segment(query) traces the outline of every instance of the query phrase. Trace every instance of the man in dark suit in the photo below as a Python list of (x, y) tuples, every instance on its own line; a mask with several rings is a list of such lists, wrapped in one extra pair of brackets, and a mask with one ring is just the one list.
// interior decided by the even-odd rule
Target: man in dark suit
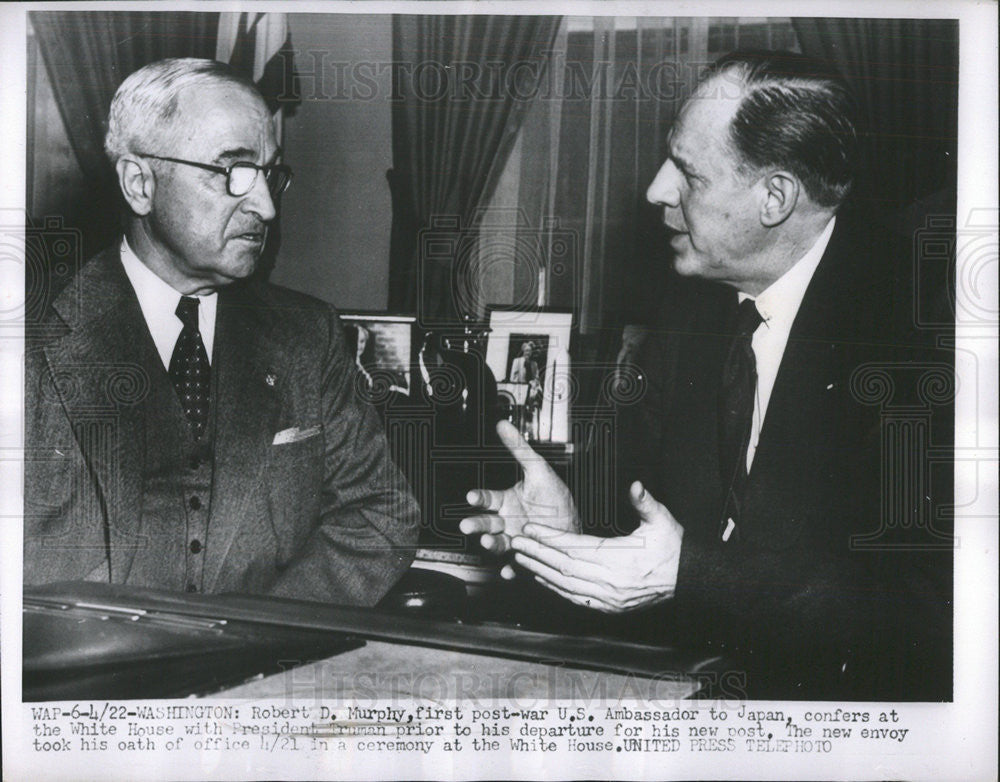
[(92, 259), (56, 300), (45, 320), (30, 332), (26, 361), (25, 583), (86, 579), (195, 592), (247, 592), (356, 604), (374, 604), (408, 568), (417, 536), (418, 510), (402, 476), (390, 460), (377, 413), (361, 401), (339, 320), (332, 308), (316, 299), (252, 279), (280, 195), (292, 174), (281, 162), (269, 111), (255, 88), (218, 62), (191, 59), (154, 62), (125, 79), (112, 102), (106, 144), (127, 209), (123, 241)]
[(913, 309), (893, 310), (900, 282), (884, 250), (855, 231), (841, 208), (851, 187), (856, 141), (850, 95), (842, 80), (822, 64), (791, 54), (759, 53), (724, 57), (682, 109), (669, 136), (667, 159), (647, 191), (648, 200), (662, 208), (681, 281), (637, 362), (647, 387), (640, 402), (622, 410), (616, 456), (638, 524), (631, 532), (622, 517), (582, 521), (599, 535), (584, 535), (570, 492), (515, 434), (504, 427), (500, 434), (524, 466), (524, 480), (508, 491), (474, 490), (469, 501), (492, 513), (465, 519), (462, 531), (483, 535), (482, 544), (497, 553), (513, 549), (515, 562), (550, 589), (574, 603), (612, 614), (625, 613), (670, 644), (694, 643), (732, 658), (746, 677), (741, 686), (753, 697), (938, 699), (950, 696), (952, 538), (945, 521), (950, 463), (930, 466), (928, 442), (946, 447), (950, 426), (950, 359), (929, 349), (927, 336), (912, 328)]

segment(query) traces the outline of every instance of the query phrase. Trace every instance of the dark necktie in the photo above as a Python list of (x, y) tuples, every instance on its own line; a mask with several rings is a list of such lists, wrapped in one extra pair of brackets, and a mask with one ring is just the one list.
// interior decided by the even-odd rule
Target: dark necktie
[(199, 299), (182, 296), (175, 312), (183, 324), (170, 361), (169, 375), (196, 439), (200, 438), (207, 423), (208, 417), (210, 382), (210, 366), (198, 325), (198, 313)]
[(757, 382), (756, 362), (752, 347), (752, 338), (762, 319), (752, 299), (746, 299), (740, 304), (736, 324), (736, 332), (725, 362), (720, 393), (719, 430), (721, 476), (727, 493), (725, 514), (721, 534), (728, 540), (739, 517), (740, 503), (747, 478), (746, 457), (750, 437)]

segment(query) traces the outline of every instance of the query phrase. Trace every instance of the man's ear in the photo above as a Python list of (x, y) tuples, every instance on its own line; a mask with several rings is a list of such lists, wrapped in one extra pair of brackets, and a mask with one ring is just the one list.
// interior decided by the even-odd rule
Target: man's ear
[(780, 170), (767, 173), (763, 181), (765, 192), (765, 197), (761, 206), (760, 215), (761, 223), (767, 227), (773, 227), (780, 224), (790, 216), (794, 210), (800, 195), (800, 182), (794, 175), (786, 171)]
[(139, 216), (148, 215), (152, 209), (155, 186), (155, 179), (148, 162), (137, 156), (127, 154), (118, 159), (116, 166), (116, 171), (120, 188), (126, 201), (133, 212)]

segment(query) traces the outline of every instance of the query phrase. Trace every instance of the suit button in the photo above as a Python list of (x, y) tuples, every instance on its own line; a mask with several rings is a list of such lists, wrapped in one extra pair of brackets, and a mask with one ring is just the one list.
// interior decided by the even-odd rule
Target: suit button
[(194, 554), (199, 554), (202, 550), (202, 545), (200, 541), (195, 539), (190, 542), (190, 551)]
[(190, 498), (189, 503), (190, 508), (194, 510), (199, 510), (202, 505), (199, 497), (194, 496)]
[(197, 592), (197, 587), (194, 583), (189, 583), (186, 588), (186, 591), (190, 593)]

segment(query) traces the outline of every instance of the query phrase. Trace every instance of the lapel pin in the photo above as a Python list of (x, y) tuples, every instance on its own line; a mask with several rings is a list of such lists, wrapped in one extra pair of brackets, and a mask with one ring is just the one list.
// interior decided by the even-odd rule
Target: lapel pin
[(834, 384), (832, 383), (826, 386), (826, 390), (831, 390), (834, 388)]
[(268, 372), (265, 376), (265, 383), (270, 387), (274, 387), (276, 380), (276, 375), (272, 372)]

